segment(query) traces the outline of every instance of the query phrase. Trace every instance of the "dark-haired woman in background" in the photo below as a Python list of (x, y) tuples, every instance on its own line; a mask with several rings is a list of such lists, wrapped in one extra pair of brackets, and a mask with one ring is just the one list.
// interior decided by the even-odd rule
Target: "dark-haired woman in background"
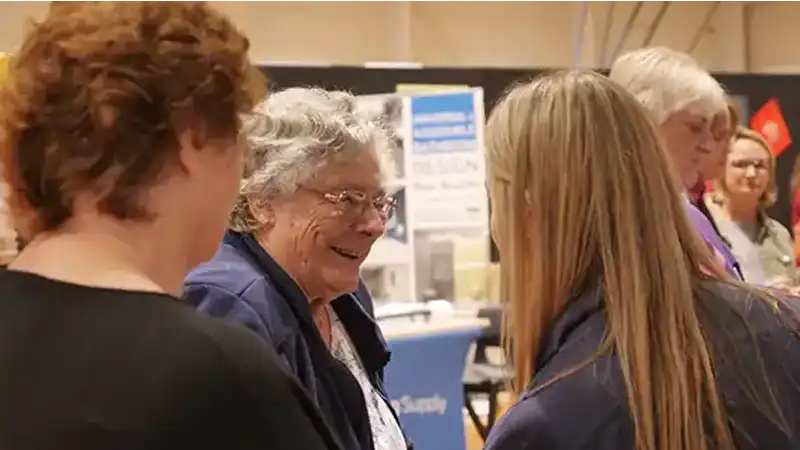
[(694, 229), (653, 120), (630, 93), (601, 75), (588, 72), (560, 72), (515, 88), (494, 108), (486, 128), (489, 193), (492, 201), (492, 231), (501, 255), (502, 290), (507, 304), (506, 338), (515, 368), (515, 386), (522, 396), (493, 428), (484, 450), (771, 450), (796, 448), (800, 427), (800, 325), (790, 305), (732, 281)]

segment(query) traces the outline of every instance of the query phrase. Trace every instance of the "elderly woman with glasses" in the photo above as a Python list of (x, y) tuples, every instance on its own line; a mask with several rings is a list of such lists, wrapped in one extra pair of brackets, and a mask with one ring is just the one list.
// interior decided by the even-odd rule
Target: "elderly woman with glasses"
[(384, 126), (357, 112), (353, 95), (315, 89), (293, 88), (270, 95), (261, 109), (245, 123), (244, 134), (250, 146), (240, 194), (231, 216), (231, 228), (214, 258), (189, 274), (185, 284), (185, 299), (202, 311), (251, 328), (275, 349), (316, 400), (345, 448), (355, 450), (406, 450), (407, 443), (382, 387), (382, 371), (388, 360), (388, 350), (373, 315), (371, 298), (359, 278), (360, 267), (375, 242), (383, 233), (395, 204), (384, 188), (390, 173), (391, 139)]

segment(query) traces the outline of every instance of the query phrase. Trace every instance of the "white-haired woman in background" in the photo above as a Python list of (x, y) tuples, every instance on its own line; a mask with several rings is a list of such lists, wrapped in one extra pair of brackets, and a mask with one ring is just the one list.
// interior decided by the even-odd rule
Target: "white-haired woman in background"
[(250, 149), (239, 198), (231, 217), (231, 227), (215, 257), (187, 276), (184, 297), (202, 311), (252, 328), (283, 357), (289, 367), (317, 401), (348, 450), (406, 450), (407, 443), (382, 387), (382, 371), (389, 358), (386, 344), (373, 317), (371, 298), (359, 278), (359, 268), (382, 233), (395, 205), (385, 190), (385, 183), (392, 172), (389, 159), (391, 154), (390, 137), (384, 126), (358, 113), (353, 95), (316, 89), (294, 88), (270, 95), (260, 111), (244, 125)]
[(689, 55), (661, 47), (635, 50), (623, 55), (616, 60), (609, 75), (610, 79), (621, 85), (634, 95), (651, 114), (657, 124), (666, 149), (687, 198), (686, 209), (696, 229), (704, 239), (716, 252), (731, 274), (740, 276), (738, 265), (730, 249), (713, 226), (709, 219), (689, 201), (688, 192), (699, 180), (700, 159), (713, 151), (716, 145), (712, 131), (714, 117), (727, 111), (726, 95), (719, 83)]

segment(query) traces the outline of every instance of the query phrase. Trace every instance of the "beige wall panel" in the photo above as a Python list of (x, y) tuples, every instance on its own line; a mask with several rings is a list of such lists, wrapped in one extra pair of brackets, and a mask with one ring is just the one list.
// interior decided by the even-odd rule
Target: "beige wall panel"
[[(402, 39), (403, 33), (407, 34), (408, 27), (398, 20), (397, 10), (402, 11), (405, 2), (211, 2), (216, 7), (230, 16), (250, 37), (252, 44), (252, 57), (257, 60), (303, 61), (326, 62), (341, 64), (360, 64), (365, 61), (390, 60), (401, 54), (403, 49), (397, 45), (408, 39)], [(25, 24), (30, 17), (39, 17), (47, 10), (47, 2), (0, 2), (0, 51), (13, 51), (19, 45)]]
[[(576, 2), (372, 2), (212, 2), (215, 6), (229, 15), (249, 36), (252, 42), (252, 57), (260, 61), (303, 61), (339, 64), (361, 64), (368, 61), (417, 61), (428, 65), (449, 66), (498, 66), (502, 67), (565, 66), (572, 64), (572, 55), (578, 29), (580, 5)], [(0, 46), (8, 52), (18, 44), (26, 18), (39, 15), (46, 9), (46, 2), (0, 2)], [(583, 63), (591, 65), (595, 60), (592, 29), (601, 30), (597, 15), (603, 8), (593, 4), (587, 35)], [(617, 9), (614, 32), (619, 35), (628, 4), (622, 3)], [(644, 12), (655, 7), (653, 3), (645, 5)], [(628, 43), (636, 43), (633, 34)]]
[[(211, 2), (231, 17), (251, 37), (253, 58), (259, 61), (279, 61), (342, 64), (362, 64), (369, 61), (415, 61), (431, 66), (536, 67), (601, 66), (602, 46), (609, 2), (591, 2), (586, 24), (584, 45), (580, 60), (575, 62), (573, 53), (581, 19), (581, 3), (575, 2), (374, 2)], [(738, 2), (722, 2), (694, 54), (703, 64), (715, 71), (741, 72), (747, 69), (743, 10), (752, 8), (752, 31), (749, 45), (751, 69), (757, 72), (800, 72), (800, 51), (794, 43), (800, 42), (800, 2)], [(713, 2), (672, 2), (651, 43), (686, 51)], [(13, 51), (18, 45), (27, 19), (42, 15), (47, 7), (47, 2), (0, 2), (0, 51)], [(641, 47), (661, 2), (645, 2), (622, 50)], [(606, 53), (608, 58), (616, 46), (635, 2), (616, 2)]]
[[(682, 51), (688, 51), (699, 31), (703, 29), (702, 36), (692, 54), (707, 67), (716, 71), (742, 72), (745, 68), (742, 2), (720, 2), (707, 28), (702, 28), (708, 12), (715, 2), (672, 2), (667, 9), (660, 24), (653, 35), (650, 45), (662, 45)], [(652, 24), (663, 2), (644, 2), (630, 33), (624, 43), (623, 51), (638, 48), (644, 45)], [(615, 2), (614, 13), (611, 23), (610, 37), (607, 54), (612, 54), (622, 36), (625, 25), (637, 2)], [(594, 23), (594, 39), (595, 51), (598, 56), (602, 53), (602, 45), (607, 15), (611, 2), (592, 2), (592, 19)], [(595, 62), (600, 63), (599, 57)]]
[(412, 46), (414, 59), (427, 65), (442, 66), (481, 66), (520, 67), (541, 66), (548, 67), (570, 65), (577, 31), (579, 5), (574, 2), (412, 2), (411, 25)]
[(579, 6), (572, 2), (254, 2), (214, 2), (248, 33), (253, 43), (253, 56), (259, 61), (301, 61), (338, 64), (361, 64), (372, 61), (413, 61), (435, 66), (532, 66), (563, 65), (569, 62), (577, 23), (574, 16)]
[(400, 51), (398, 35), (407, 27), (397, 17), (405, 2), (213, 2), (218, 8), (227, 13), (248, 35), (252, 44), (252, 57), (259, 61), (305, 61), (342, 64), (360, 64), (366, 61), (378, 61), (393, 60)]
[(752, 9), (751, 30), (751, 51), (752, 71), (762, 73), (800, 73), (800, 18), (800, 2), (778, 2), (771, 1), (750, 4)]
[[(575, 59), (574, 50), (582, 18), (580, 2), (412, 2), (412, 49), (416, 60), (431, 65), (536, 67), (600, 66), (610, 2), (591, 2), (585, 28), (583, 51), (579, 60)], [(742, 30), (742, 2), (723, 2), (719, 6), (694, 51), (696, 57), (713, 70), (741, 72), (744, 68), (744, 42)], [(651, 45), (663, 45), (684, 51), (688, 50), (714, 2), (671, 2), (651, 41)], [(644, 2), (620, 51), (642, 47), (662, 2)], [(636, 2), (616, 2), (611, 18), (606, 53), (608, 58), (615, 50)]]
[(45, 13), (48, 7), (48, 2), (37, 2), (5, 1), (0, 3), (0, 52), (12, 52), (17, 48), (22, 38), (23, 33), (31, 18), (40, 17)]

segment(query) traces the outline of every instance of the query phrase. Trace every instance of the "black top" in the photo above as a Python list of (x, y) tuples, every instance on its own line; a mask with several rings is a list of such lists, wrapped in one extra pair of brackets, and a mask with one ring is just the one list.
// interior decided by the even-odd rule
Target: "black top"
[(200, 314), (168, 295), (84, 287), (11, 270), (0, 272), (0, 448), (19, 450), (105, 450), (248, 449), (295, 450), (338, 449), (328, 427), (305, 393), (280, 367), (273, 352), (250, 331)]

